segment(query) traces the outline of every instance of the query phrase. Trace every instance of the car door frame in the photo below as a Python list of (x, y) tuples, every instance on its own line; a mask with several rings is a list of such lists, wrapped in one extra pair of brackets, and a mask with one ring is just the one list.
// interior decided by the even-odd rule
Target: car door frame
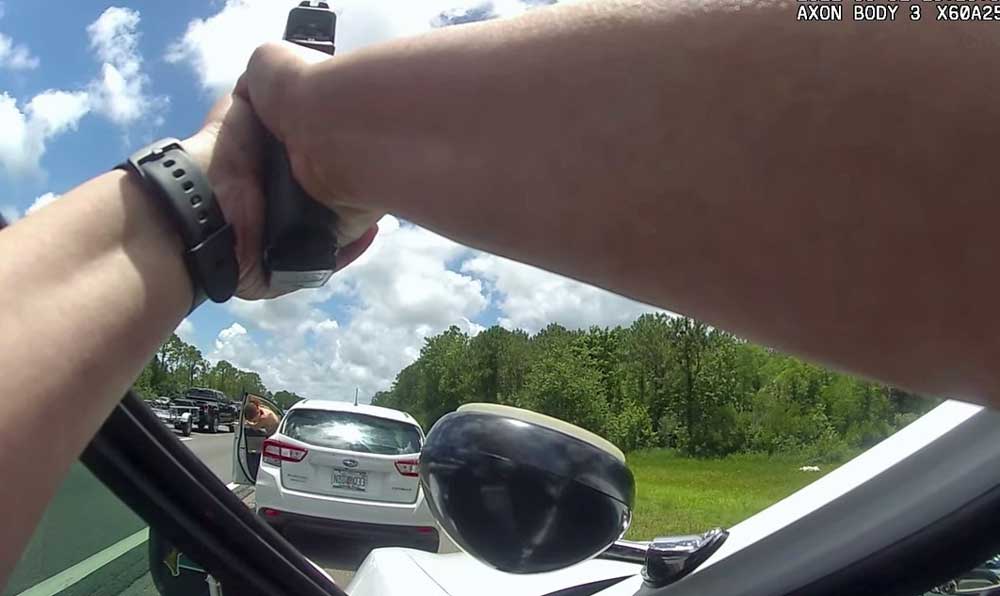
[(244, 408), (251, 396), (257, 398), (272, 408), (275, 413), (283, 420), (286, 413), (282, 408), (273, 401), (265, 397), (249, 392), (244, 392), (240, 404), (231, 453), (233, 481), (236, 485), (252, 486), (256, 483), (256, 478), (250, 478), (244, 429)]
[(332, 579), (265, 523), (218, 479), (215, 474), (167, 429), (137, 395), (129, 391), (102, 426), (80, 457), (86, 467), (120, 499), (178, 549), (196, 560), (221, 582), (229, 593), (251, 596), (347, 596)]

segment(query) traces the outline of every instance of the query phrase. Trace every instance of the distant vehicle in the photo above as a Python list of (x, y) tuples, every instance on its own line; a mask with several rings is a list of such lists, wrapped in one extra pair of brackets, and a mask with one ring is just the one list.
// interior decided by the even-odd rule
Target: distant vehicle
[[(419, 484), (419, 455), (424, 439), (424, 433), (417, 421), (407, 413), (393, 409), (335, 401), (308, 400), (295, 404), (287, 410), (277, 432), (262, 442), (260, 466), (256, 469), (256, 507), (259, 514), (279, 531), (297, 526), (312, 531), (324, 531), (342, 535), (374, 538), (383, 543), (407, 545), (436, 552), (439, 544), (438, 530)], [(250, 481), (246, 474), (237, 474), (238, 481)]]
[(182, 398), (173, 400), (175, 404), (186, 405), (195, 405), (198, 409), (198, 413), (194, 420), (199, 430), (204, 432), (215, 433), (219, 425), (226, 425), (228, 432), (233, 432), (239, 417), (239, 405), (231, 401), (220, 391), (212, 389), (194, 387), (187, 390)]
[(150, 405), (157, 418), (167, 426), (175, 429), (181, 432), (182, 436), (187, 437), (191, 435), (193, 424), (197, 416), (199, 411), (197, 406), (187, 406), (171, 403), (169, 399), (159, 398), (152, 401)]

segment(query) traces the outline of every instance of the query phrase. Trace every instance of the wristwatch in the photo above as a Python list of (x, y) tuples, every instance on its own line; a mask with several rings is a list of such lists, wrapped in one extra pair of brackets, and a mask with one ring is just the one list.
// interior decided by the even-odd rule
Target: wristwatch
[(224, 302), (234, 295), (238, 282), (238, 266), (235, 254), (235, 237), (231, 226), (226, 220), (205, 175), (175, 138), (164, 138), (135, 152), (124, 162), (116, 167), (136, 174), (174, 224), (180, 235), (185, 248), (183, 255), (192, 283), (194, 294), (191, 312), (207, 298), (215, 302)]

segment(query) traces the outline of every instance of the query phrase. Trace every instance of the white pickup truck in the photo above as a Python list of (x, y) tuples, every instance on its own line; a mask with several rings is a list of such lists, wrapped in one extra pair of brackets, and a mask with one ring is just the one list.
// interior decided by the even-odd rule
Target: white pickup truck
[(188, 406), (176, 404), (165, 398), (159, 398), (150, 404), (154, 413), (166, 426), (171, 427), (181, 432), (182, 436), (187, 437), (191, 435), (193, 424), (199, 414), (199, 410), (197, 406)]

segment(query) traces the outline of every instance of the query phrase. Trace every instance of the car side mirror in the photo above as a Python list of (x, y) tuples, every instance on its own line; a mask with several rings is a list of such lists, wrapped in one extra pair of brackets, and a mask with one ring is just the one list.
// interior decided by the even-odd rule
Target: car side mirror
[(635, 493), (634, 480), (621, 451), (601, 437), (557, 419), (521, 409), (493, 404), (468, 404), (438, 420), (428, 435), (420, 456), (420, 481), (432, 512), (442, 529), (458, 546), (481, 561), (505, 572), (534, 573), (563, 568), (600, 554), (624, 534), (630, 522)]

